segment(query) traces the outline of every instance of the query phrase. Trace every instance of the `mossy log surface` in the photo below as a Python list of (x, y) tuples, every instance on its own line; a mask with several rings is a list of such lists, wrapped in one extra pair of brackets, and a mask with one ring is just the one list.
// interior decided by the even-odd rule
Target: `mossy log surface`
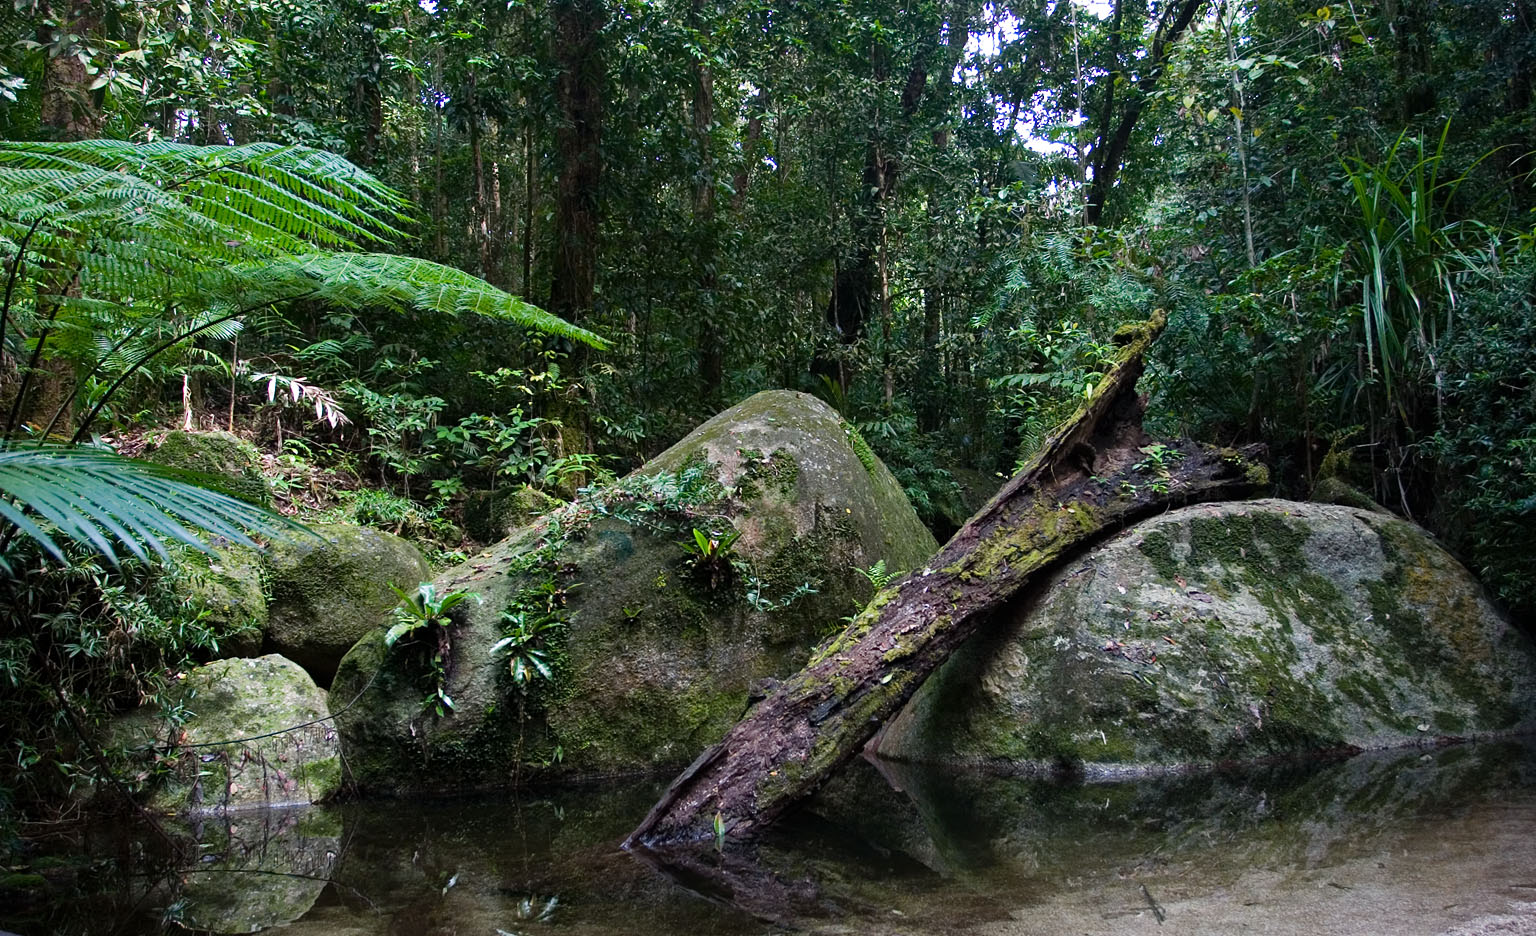
[(1152, 442), (1142, 429), (1143, 400), (1135, 392), (1146, 352), (1167, 321), (1160, 311), (1150, 321), (1120, 330), (1120, 360), (1072, 419), (1051, 437), (1038, 455), (956, 534), (929, 565), (878, 594), (853, 622), (814, 654), (808, 666), (755, 706), (721, 741), (698, 757), (674, 782), (625, 844), (625, 848), (705, 841), (720, 836), (734, 843), (747, 839), (814, 790), (860, 750), (885, 721), (896, 714), (926, 678), (997, 609), (1051, 569), (1102, 538), (1175, 505), (1249, 497), (1267, 485), (1267, 471), (1253, 460), (1259, 452), (1170, 443), (1154, 458), (1143, 450)]

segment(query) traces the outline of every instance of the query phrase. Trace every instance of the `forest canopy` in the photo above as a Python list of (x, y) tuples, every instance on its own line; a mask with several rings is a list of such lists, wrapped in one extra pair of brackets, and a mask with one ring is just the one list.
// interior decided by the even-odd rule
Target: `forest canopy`
[[(1338, 479), (1441, 534), (1515, 609), (1529, 613), (1536, 554), (1536, 392), (1532, 384), (1533, 11), (1524, 0), (1329, 4), (1135, 0), (881, 3), (559, 0), (551, 3), (16, 0), (0, 17), (0, 137), (14, 144), (98, 140), (139, 147), (295, 147), (336, 156), (389, 191), (388, 238), (373, 238), (374, 285), (408, 283), (427, 261), (516, 302), (522, 319), (453, 316), (396, 294), (265, 294), (231, 327), (188, 334), (148, 362), (111, 350), (128, 316), (148, 334), (166, 325), (163, 298), (141, 284), (108, 297), (82, 294), (53, 258), (25, 256), (26, 219), (7, 217), (0, 258), (60, 303), (17, 302), (0, 351), (8, 436), (46, 432), (62, 386), (76, 385), (95, 432), (123, 436), (162, 423), (235, 428), (314, 466), (345, 466), (381, 489), (366, 509), (455, 549), (454, 526), (471, 491), (525, 481), (556, 494), (639, 464), (722, 407), (766, 387), (802, 388), (832, 403), (896, 472), (924, 519), (943, 535), (967, 516), (967, 498), (1016, 466), (1102, 377), (1116, 327), (1165, 308), (1170, 323), (1146, 378), (1156, 431), (1228, 444), (1268, 443), (1280, 492), (1305, 498), (1321, 479)], [(177, 278), (174, 285), (224, 302), (241, 286)], [(140, 241), (118, 239), (100, 256), (131, 270)], [(112, 239), (84, 212), (71, 236)]]

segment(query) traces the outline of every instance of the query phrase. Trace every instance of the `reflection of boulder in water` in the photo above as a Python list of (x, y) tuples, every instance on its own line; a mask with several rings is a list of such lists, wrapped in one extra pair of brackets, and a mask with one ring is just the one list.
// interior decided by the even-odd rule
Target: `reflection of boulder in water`
[(321, 907), (287, 933), (331, 936), (363, 917), (388, 920), (389, 933), (444, 933), (547, 932), (552, 927), (577, 927), (583, 932), (734, 933), (759, 934), (761, 923), (702, 901), (615, 847), (617, 843), (661, 792), (661, 780), (607, 788), (585, 787), (518, 799), (471, 797), (411, 802), (409, 809), (380, 808), (378, 802), (343, 805), (346, 848), (334, 877), (336, 898), (353, 912), (344, 920), (332, 920), (333, 908)]
[(891, 819), (911, 813), (882, 804), (877, 786), (840, 779), (815, 804), (820, 813), (888, 848), (920, 848), (919, 859), (941, 873), (1012, 867), (1051, 879), (1155, 854), (1170, 861), (1218, 846), (1229, 849), (1236, 867), (1308, 867), (1334, 860), (1359, 847), (1387, 844), (1401, 819), (1454, 808), (1497, 791), (1528, 787), (1536, 774), (1536, 749), (1527, 741), (1503, 741), (1421, 750), (1366, 754), (1345, 760), (1293, 762), (1287, 765), (1142, 778), (1125, 782), (1079, 783), (887, 763), (881, 767), (911, 801), (925, 828)]
[(201, 861), (181, 871), (175, 919), (189, 929), (225, 934), (249, 933), (292, 922), (307, 913), (329, 881), (340, 846), (340, 818), (332, 812), (313, 808), (292, 810), (268, 810), (201, 822), (188, 827)]

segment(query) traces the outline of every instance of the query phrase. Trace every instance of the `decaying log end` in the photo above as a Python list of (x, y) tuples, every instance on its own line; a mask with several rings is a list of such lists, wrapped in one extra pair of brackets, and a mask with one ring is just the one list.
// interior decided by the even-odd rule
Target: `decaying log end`
[(786, 680), (678, 777), (623, 846), (747, 838), (817, 788), (903, 706), (921, 684), (997, 608), (1080, 551), (1146, 517), (1183, 504), (1250, 497), (1268, 486), (1268, 472), (1257, 460), (1263, 448), (1223, 449), (1192, 443), (1168, 443), (1154, 448), (1141, 426), (1144, 401), (1135, 391), (1147, 350), (1167, 322), (1160, 310), (1150, 319), (1117, 332), (1120, 358), (1076, 415), (1048, 440), (1039, 453), (921, 569), (878, 594), (844, 631), (819, 648), (802, 671)]

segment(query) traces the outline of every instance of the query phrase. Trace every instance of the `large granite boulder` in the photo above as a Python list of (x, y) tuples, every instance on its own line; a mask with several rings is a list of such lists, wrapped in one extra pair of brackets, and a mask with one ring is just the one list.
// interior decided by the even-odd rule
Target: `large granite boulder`
[(170, 748), (175, 766), (151, 791), (150, 804), (156, 811), (195, 816), (266, 807), (306, 805), (328, 799), (341, 788), (340, 751), (325, 694), (298, 665), (275, 654), (252, 659), (224, 659), (194, 669), (172, 687), (167, 700), (185, 717), (168, 745), (165, 713), (152, 705), (123, 717), (114, 727), (113, 743), (131, 749)]
[[(383, 628), (360, 640), (340, 665), (332, 691), (337, 699), (360, 699), (338, 717), (348, 763), (361, 788), (385, 791), (498, 786), (536, 777), (607, 775), (676, 767), (723, 735), (765, 680), (795, 672), (813, 648), (873, 593), (863, 570), (883, 560), (888, 570), (913, 570), (937, 548), (892, 475), (829, 407), (805, 393), (763, 392), (716, 416), (631, 476), (551, 513), (435, 580), (438, 596), (464, 591), (479, 597), (456, 607), (442, 666), (431, 662), (443, 643), (433, 634), (386, 647)], [(519, 627), (540, 633), (526, 648), (543, 652), (552, 676), (533, 672), (519, 685), (508, 653), (492, 653), (496, 644)], [(719, 544), (712, 560), (689, 554), (695, 531)], [(438, 716), (437, 673), (455, 708)]]
[(879, 754), (896, 759), (984, 763), (1096, 773), (1169, 768), (1326, 751), (1387, 748), (1452, 738), (1508, 733), (1536, 727), (1536, 654), (1528, 637), (1508, 626), (1467, 571), (1420, 529), (1390, 515), (1342, 506), (1266, 500), (1186, 508), (1141, 524), (1071, 565), (941, 667), (876, 742)]
[(493, 543), (506, 537), (545, 514), (561, 506), (564, 502), (528, 485), (522, 485), (493, 491), (475, 490), (466, 495), (463, 506), (463, 526), (467, 535), (479, 543)]
[(163, 434), (141, 456), (144, 460), (171, 467), (207, 474), (205, 486), (241, 500), (263, 507), (271, 506), (271, 493), (261, 469), (260, 453), (253, 444), (231, 433), (222, 431), (202, 432), (175, 430)]
[(328, 686), (341, 659), (358, 639), (388, 621), (399, 600), (391, 585), (408, 592), (430, 577), (429, 565), (415, 546), (400, 537), (368, 527), (345, 524), (312, 526), (318, 537), (300, 536), (273, 543), (265, 558), (270, 594), (268, 609), (267, 647), (300, 664), (321, 686)]

